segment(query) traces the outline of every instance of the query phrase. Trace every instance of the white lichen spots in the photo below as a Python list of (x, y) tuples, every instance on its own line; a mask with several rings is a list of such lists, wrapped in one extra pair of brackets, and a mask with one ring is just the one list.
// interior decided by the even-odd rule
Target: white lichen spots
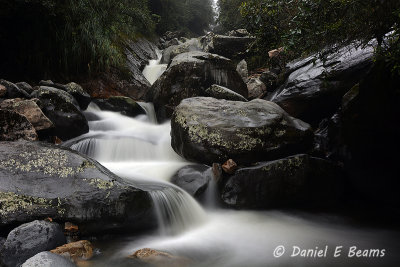
[(286, 131), (286, 130), (283, 129), (281, 130), (276, 129), (274, 132), (274, 133), (276, 137), (280, 137), (284, 135), (285, 135)]
[(107, 190), (113, 188), (115, 184), (114, 181), (110, 180), (110, 181), (96, 178), (98, 179), (90, 179), (89, 185), (90, 184), (98, 188), (98, 189)]
[(13, 213), (19, 210), (23, 210), (26, 214), (38, 208), (47, 208), (51, 207), (51, 200), (46, 199), (44, 198), (19, 195), (12, 192), (0, 192), (0, 215), (5, 217), (12, 213)]
[(94, 164), (88, 161), (84, 161), (80, 166), (69, 166), (68, 157), (65, 151), (57, 149), (44, 148), (39, 150), (31, 152), (24, 152), (12, 158), (5, 160), (0, 161), (0, 167), (9, 171), (12, 173), (23, 172), (30, 172), (43, 173), (47, 175), (54, 176), (58, 176), (62, 178), (74, 175), (83, 171), (88, 168), (95, 168)]

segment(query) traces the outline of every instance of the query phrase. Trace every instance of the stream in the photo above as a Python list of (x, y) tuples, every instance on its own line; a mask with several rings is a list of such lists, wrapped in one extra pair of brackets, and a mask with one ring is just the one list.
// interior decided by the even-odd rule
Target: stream
[[(154, 202), (158, 227), (156, 231), (134, 236), (126, 236), (113, 239), (107, 243), (99, 242), (100, 253), (82, 266), (143, 266), (140, 262), (125, 259), (139, 249), (150, 248), (168, 252), (172, 254), (187, 257), (193, 261), (193, 266), (239, 266), (364, 266), (373, 265), (386, 266), (395, 261), (399, 262), (399, 256), (395, 253), (399, 248), (397, 234), (388, 230), (372, 229), (351, 224), (344, 218), (330, 214), (322, 215), (283, 211), (250, 211), (228, 210), (216, 206), (213, 198), (215, 192), (210, 192), (207, 206), (203, 207), (187, 193), (168, 182), (175, 172), (190, 163), (175, 153), (171, 147), (170, 123), (158, 124), (156, 120), (153, 106), (149, 103), (140, 103), (148, 114), (130, 118), (115, 112), (101, 111), (93, 102), (85, 112), (92, 114), (97, 119), (89, 122), (90, 132), (73, 140), (71, 148), (90, 156), (121, 177), (133, 181), (144, 186), (154, 184), (158, 186), (148, 190)], [(152, 83), (166, 70), (166, 65), (159, 65), (159, 58), (148, 65), (144, 70), (145, 77)], [(300, 249), (327, 250), (323, 256), (292, 256), (298, 251), (297, 247)], [(368, 257), (358, 257), (348, 253), (355, 248), (368, 251)], [(379, 249), (379, 255), (372, 257), (370, 249)], [(278, 246), (284, 246), (285, 254), (279, 257), (279, 253)], [(340, 256), (335, 257), (334, 253), (338, 246), (341, 251)]]

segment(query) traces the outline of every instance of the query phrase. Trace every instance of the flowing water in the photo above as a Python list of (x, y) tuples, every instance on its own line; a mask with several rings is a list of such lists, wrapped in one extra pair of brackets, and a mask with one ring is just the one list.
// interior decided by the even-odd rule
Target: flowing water
[[(84, 266), (142, 266), (138, 262), (126, 258), (137, 250), (143, 248), (151, 248), (187, 257), (193, 262), (193, 266), (233, 266), (237, 267), (250, 266), (364, 266), (371, 265), (388, 266), (393, 261), (398, 261), (398, 235), (390, 231), (352, 227), (343, 219), (330, 215), (314, 215), (273, 211), (264, 212), (258, 211), (235, 211), (216, 208), (213, 204), (216, 197), (215, 185), (211, 185), (207, 192), (209, 205), (206, 211), (187, 193), (168, 182), (171, 176), (179, 169), (189, 163), (175, 153), (170, 144), (170, 123), (156, 124), (153, 105), (142, 103), (143, 108), (147, 111), (147, 115), (141, 115), (134, 118), (130, 118), (114, 112), (102, 111), (92, 103), (87, 110), (95, 120), (89, 122), (90, 132), (64, 144), (86, 154), (100, 162), (122, 178), (133, 180), (147, 188), (154, 202), (155, 212), (159, 227), (157, 231), (133, 237), (126, 236), (99, 245), (102, 252)], [(384, 250), (385, 257), (349, 257), (349, 251), (354, 245), (359, 249), (378, 249), (380, 253)], [(327, 249), (324, 257), (291, 257), (292, 253), (297, 251), (296, 247), (303, 249)], [(146, 75), (151, 82), (158, 78), (162, 71), (151, 62)], [(334, 258), (334, 252), (339, 247), (342, 251), (341, 256)], [(283, 250), (277, 246), (284, 246), (287, 253), (277, 258)]]

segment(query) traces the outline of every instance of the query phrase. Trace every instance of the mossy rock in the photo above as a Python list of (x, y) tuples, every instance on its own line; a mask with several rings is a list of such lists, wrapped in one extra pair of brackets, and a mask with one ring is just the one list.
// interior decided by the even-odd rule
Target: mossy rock
[(239, 164), (245, 164), (273, 159), (307, 150), (311, 146), (312, 134), (310, 125), (290, 116), (277, 105), (271, 102), (259, 99), (248, 102), (230, 101), (204, 97), (196, 97), (183, 100), (174, 112), (171, 122), (172, 147), (179, 154), (189, 160), (205, 164), (222, 163), (231, 158)]
[(145, 110), (135, 101), (132, 98), (123, 96), (113, 96), (107, 99), (95, 99), (94, 102), (96, 104), (103, 110), (105, 110), (119, 112), (124, 115), (132, 117), (134, 117), (141, 114), (146, 114)]
[(105, 231), (129, 225), (132, 231), (135, 227), (140, 227), (145, 217), (150, 214), (152, 203), (147, 193), (113, 174), (97, 162), (83, 155), (71, 150), (40, 142), (20, 141), (16, 142), (0, 142), (0, 203), (0, 228), (49, 217), (57, 221), (67, 221), (79, 224), (82, 231), (91, 232)]

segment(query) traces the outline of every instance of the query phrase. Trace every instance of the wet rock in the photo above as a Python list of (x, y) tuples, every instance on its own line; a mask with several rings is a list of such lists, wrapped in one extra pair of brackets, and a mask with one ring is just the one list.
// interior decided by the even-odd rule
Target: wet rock
[(230, 36), (239, 37), (245, 37), (250, 36), (250, 33), (245, 29), (235, 29), (237, 30), (233, 30), (229, 31), (226, 35)]
[(34, 140), (38, 140), (38, 136), (33, 126), (26, 117), (14, 111), (10, 110), (0, 109), (0, 141), (12, 141), (22, 139), (34, 141)]
[(21, 267), (75, 267), (77, 266), (67, 259), (61, 256), (45, 251), (47, 252), (41, 252), (30, 258), (24, 263), (23, 263)]
[(95, 161), (74, 151), (61, 147), (39, 142), (17, 141), (19, 142), (0, 142), (0, 200), (2, 204), (0, 208), (0, 227), (22, 223), (36, 219), (49, 217), (57, 221), (72, 221), (79, 224), (81, 233), (104, 233), (126, 227), (125, 231), (133, 231), (141, 227), (150, 227), (152, 203), (147, 193), (113, 174)]
[(53, 123), (55, 127), (55, 135), (65, 141), (83, 134), (89, 131), (88, 123), (86, 119), (79, 109), (79, 105), (73, 97), (65, 91), (59, 89), (42, 86), (31, 95), (34, 97), (39, 98), (43, 106), (43, 112)]
[(257, 77), (250, 77), (247, 83), (248, 93), (248, 98), (251, 99), (261, 98), (264, 97), (267, 91), (266, 85)]
[(277, 88), (278, 82), (278, 75), (271, 71), (267, 70), (261, 73), (260, 78), (259, 76), (260, 81), (264, 83), (268, 92), (272, 92)]
[(248, 71), (247, 62), (244, 60), (243, 60), (239, 62), (236, 68), (237, 71), (240, 75), (245, 83), (247, 83), (248, 79)]
[(84, 110), (87, 108), (91, 101), (91, 97), (90, 96), (80, 85), (73, 82), (72, 82), (63, 86), (64, 89), (62, 89), (74, 97), (77, 101), (81, 109)]
[(290, 116), (275, 103), (259, 99), (248, 102), (229, 101), (203, 97), (184, 99), (174, 112), (171, 122), (171, 127), (172, 146), (175, 151), (186, 159), (210, 165), (214, 162), (224, 162), (229, 159), (233, 159), (240, 165), (270, 159), (275, 159), (279, 157), (292, 154), (296, 151), (305, 151), (311, 145), (312, 133), (310, 125)]
[(249, 36), (241, 37), (233, 36), (217, 35), (212, 33), (203, 37), (201, 40), (203, 47), (203, 51), (216, 54), (232, 59), (243, 57), (248, 47), (256, 38)]
[(39, 82), (39, 86), (41, 86), (54, 87), (55, 83), (51, 80), (42, 80)]
[(3, 85), (6, 89), (7, 91), (4, 97), (7, 98), (25, 98), (29, 99), (30, 97), (28, 93), (22, 89), (21, 89), (16, 85), (15, 84), (5, 80), (1, 79), (0, 81), (0, 85)]
[(225, 173), (232, 174), (235, 172), (238, 166), (237, 165), (232, 159), (229, 159), (229, 160), (225, 162), (222, 166), (222, 168)]
[(314, 158), (304, 154), (297, 155), (269, 162), (260, 162), (256, 166), (238, 169), (225, 183), (221, 191), (221, 197), (225, 204), (234, 208), (245, 208), (256, 209), (298, 207), (312, 208), (313, 207), (325, 207), (333, 204), (339, 199), (341, 191), (340, 170), (330, 162), (322, 159)]
[(198, 198), (204, 193), (207, 188), (210, 181), (213, 177), (212, 171), (210, 167), (205, 165), (190, 165), (182, 168), (171, 178), (171, 183), (172, 183), (183, 189), (187, 192), (192, 196)]
[(58, 224), (49, 222), (36, 220), (32, 222), (21, 225), (10, 232), (4, 245), (0, 252), (1, 261), (5, 266), (10, 267), (18, 266), (26, 261), (26, 260), (40, 252), (50, 250), (59, 246), (65, 244), (66, 240), (62, 230)]
[(52, 122), (44, 115), (42, 111), (36, 103), (35, 99), (31, 100), (15, 99), (9, 99), (0, 103), (0, 108), (5, 109), (12, 110), (26, 117), (28, 121), (32, 124), (36, 131), (39, 136), (45, 136), (53, 130), (54, 126)]
[(171, 116), (174, 109), (183, 99), (191, 97), (204, 95), (204, 90), (215, 84), (225, 87), (247, 98), (247, 90), (246, 86), (237, 72), (233, 63), (228, 59), (217, 55), (201, 52), (187, 52), (179, 55), (175, 57), (168, 68), (164, 73), (153, 85), (147, 97), (147, 102), (153, 102), (157, 113), (158, 119), (162, 121)]
[(245, 98), (241, 95), (225, 87), (214, 84), (210, 87), (206, 89), (203, 95), (205, 96), (212, 97), (218, 99), (222, 99), (234, 101), (242, 101), (247, 102), (247, 99)]
[(0, 85), (0, 98), (4, 97), (6, 95), (7, 91), (6, 87), (2, 85)]
[(34, 90), (34, 88), (29, 84), (25, 82), (19, 82), (15, 84), (19, 87), (17, 88), (19, 88), (23, 90), (29, 94), (31, 94)]
[(146, 114), (145, 110), (135, 101), (132, 99), (128, 97), (118, 96), (114, 96), (116, 97), (111, 97), (107, 99), (97, 99), (93, 100), (95, 104), (96, 104), (103, 110), (115, 111), (127, 116), (134, 117), (141, 114)]
[(131, 254), (130, 258), (138, 259), (146, 263), (147, 263), (151, 264), (155, 266), (166, 267), (183, 267), (188, 266), (192, 264), (192, 262), (190, 259), (173, 255), (166, 252), (159, 251), (152, 249), (148, 248), (144, 248), (137, 251), (132, 255)]
[(52, 250), (50, 252), (60, 255), (75, 262), (76, 262), (80, 260), (88, 260), (92, 258), (93, 256), (93, 250), (94, 250), (93, 246), (90, 241), (85, 240), (81, 240), (81, 241), (74, 242), (63, 245)]
[(188, 52), (197, 51), (202, 51), (203, 49), (200, 40), (197, 38), (193, 38), (183, 43), (170, 46), (163, 51), (163, 53), (161, 61), (162, 64), (169, 64), (177, 55)]
[(316, 125), (324, 118), (329, 117), (334, 113), (339, 105), (343, 95), (358, 82), (365, 75), (372, 64), (372, 59), (374, 52), (373, 46), (362, 49), (358, 49), (345, 47), (336, 54), (328, 56), (326, 61), (318, 60), (316, 54), (305, 59), (292, 62), (288, 64), (286, 74), (288, 76), (284, 84), (266, 99), (277, 103), (291, 115), (299, 118), (309, 123)]

